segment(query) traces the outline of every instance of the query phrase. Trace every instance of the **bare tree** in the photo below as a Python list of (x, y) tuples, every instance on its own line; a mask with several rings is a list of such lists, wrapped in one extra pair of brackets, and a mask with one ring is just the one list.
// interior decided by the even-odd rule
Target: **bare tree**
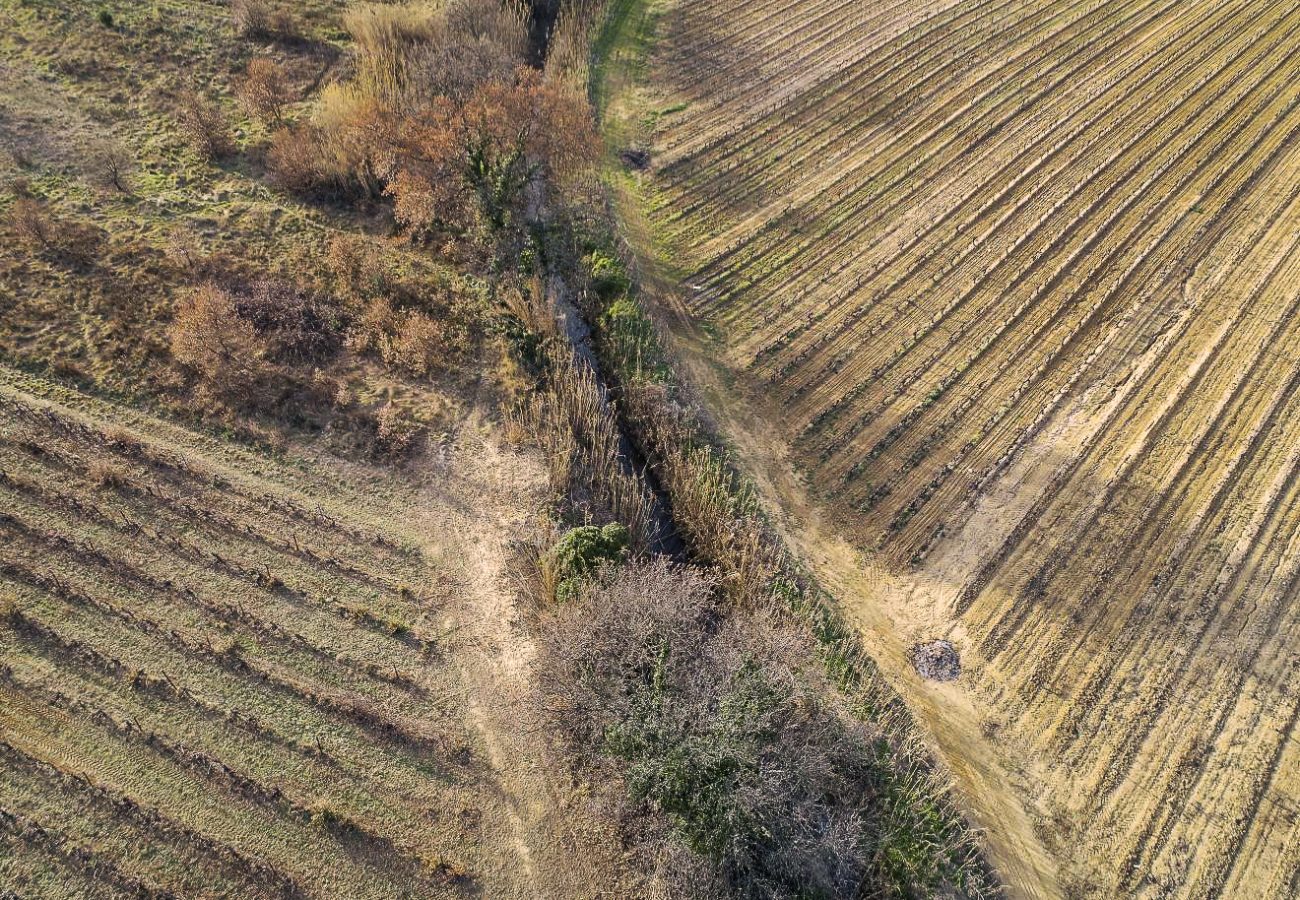
[(111, 188), (125, 194), (131, 194), (131, 188), (128, 177), (135, 164), (134, 158), (122, 143), (107, 139), (95, 146), (90, 157), (94, 176), (103, 187)]
[(231, 155), (235, 147), (229, 124), (225, 115), (217, 104), (193, 91), (186, 91), (179, 98), (178, 123), (190, 146), (206, 161), (215, 161)]
[(290, 100), (290, 90), (282, 67), (274, 61), (265, 57), (254, 57), (248, 64), (245, 77), (239, 87), (239, 96), (249, 114), (269, 125), (279, 125), (283, 120), (284, 109)]

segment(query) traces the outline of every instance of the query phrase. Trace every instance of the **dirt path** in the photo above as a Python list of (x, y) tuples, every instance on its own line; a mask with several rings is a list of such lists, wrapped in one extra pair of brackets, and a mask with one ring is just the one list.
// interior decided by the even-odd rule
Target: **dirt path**
[[(930, 744), (952, 773), (966, 811), (986, 834), (986, 845), (994, 866), (1016, 897), (1050, 898), (1063, 896), (1052, 859), (1034, 831), (1031, 817), (1017, 799), (1032, 794), (1030, 774), (1022, 775), (1013, 786), (1011, 772), (1026, 765), (1025, 761), (1007, 760), (983, 733), (990, 717), (969, 694), (962, 679), (942, 684), (921, 679), (912, 667), (907, 650), (917, 642), (943, 636), (964, 647), (962, 624), (950, 616), (940, 594), (933, 586), (892, 575), (852, 548), (823, 517), (791, 472), (785, 449), (770, 429), (747, 418), (745, 410), (755, 407), (721, 386), (698, 346), (683, 341), (692, 382), (705, 393), (707, 408), (718, 418), (724, 433), (736, 449), (746, 471), (754, 477), (784, 538), (838, 600), (845, 614), (858, 626), (870, 653), (922, 725)], [(963, 667), (970, 668), (978, 663), (964, 655)]]
[(511, 542), (535, 529), (545, 493), (545, 474), (535, 460), (500, 446), (491, 424), (474, 414), (459, 431), (447, 471), (434, 473), (434, 482), (457, 484), (471, 502), (448, 510), (435, 525), (436, 533), (453, 536), (464, 591), (455, 620), (447, 625), (467, 630), (461, 667), (467, 687), (467, 717), (483, 741), (496, 781), (497, 796), (508, 832), (498, 837), (515, 852), (498, 857), (490, 896), (506, 898), (585, 898), (633, 896), (621, 880), (617, 844), (584, 813), (582, 795), (564, 778), (562, 764), (549, 756), (530, 702), (529, 669), (533, 651), (507, 565)]

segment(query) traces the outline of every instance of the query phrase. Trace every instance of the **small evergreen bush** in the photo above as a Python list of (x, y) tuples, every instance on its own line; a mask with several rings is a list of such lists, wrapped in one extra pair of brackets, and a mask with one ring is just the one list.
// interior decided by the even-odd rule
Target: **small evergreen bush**
[(602, 564), (621, 562), (627, 554), (630, 538), (630, 531), (623, 524), (611, 523), (601, 527), (591, 525), (575, 527), (564, 534), (549, 552), (547, 562), (554, 588), (554, 596), (557, 601), (564, 602), (575, 597), (582, 585)]

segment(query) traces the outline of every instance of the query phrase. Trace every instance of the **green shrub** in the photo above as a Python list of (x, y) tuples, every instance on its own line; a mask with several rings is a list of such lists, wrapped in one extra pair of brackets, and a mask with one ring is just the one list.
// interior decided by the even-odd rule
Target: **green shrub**
[(554, 598), (561, 602), (572, 599), (585, 581), (604, 563), (618, 563), (626, 557), (631, 534), (625, 525), (611, 523), (601, 527), (591, 525), (576, 527), (565, 533), (549, 551), (546, 563), (554, 586)]
[(733, 854), (767, 856), (769, 831), (746, 802), (745, 789), (761, 776), (762, 758), (779, 736), (767, 723), (781, 711), (782, 700), (751, 659), (734, 676), (713, 717), (696, 718), (679, 715), (680, 700), (663, 704), (662, 690), (642, 687), (643, 714), (616, 724), (606, 735), (605, 751), (629, 763), (628, 784), (634, 799), (650, 802), (664, 812), (689, 849), (718, 864), (731, 863)]
[(97, 16), (99, 23), (106, 28), (112, 28), (114, 25), (114, 15), (107, 9), (100, 9)]
[(588, 255), (586, 259), (592, 291), (605, 303), (627, 294), (631, 287), (631, 279), (621, 259), (615, 256), (598, 249)]
[(661, 383), (666, 382), (671, 375), (661, 350), (661, 346), (653, 324), (639, 304), (625, 296), (621, 296), (606, 308), (599, 321), (602, 338), (613, 351), (612, 355), (618, 367), (618, 374), (622, 379), (642, 378)]

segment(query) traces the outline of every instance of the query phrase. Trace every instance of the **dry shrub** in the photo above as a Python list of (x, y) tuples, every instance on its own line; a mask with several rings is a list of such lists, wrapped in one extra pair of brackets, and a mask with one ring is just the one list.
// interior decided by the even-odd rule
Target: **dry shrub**
[(279, 362), (301, 362), (319, 360), (334, 353), (341, 346), (341, 333), (336, 310), (319, 295), (282, 281), (271, 279), (259, 279), (232, 294), (234, 308), (239, 317), (250, 324), (265, 344), (267, 357)]
[(586, 97), (562, 85), (546, 84), (535, 71), (520, 68), (510, 83), (490, 82), (479, 87), (464, 105), (440, 97), (424, 117), (406, 123), (401, 139), (403, 147), (387, 190), (394, 198), (397, 219), (417, 231), (449, 226), (464, 228), (481, 223), (496, 232), (518, 217), (528, 183), (539, 176), (563, 181), (591, 164), (598, 154), (598, 142)]
[(490, 40), (475, 40), (466, 42), (446, 41), (420, 48), (413, 56), (410, 64), (411, 80), (429, 96), (444, 96), (456, 101), (464, 101), (482, 84), (492, 82), (507, 82), (512, 78), (520, 60), (520, 55)]
[(278, 124), (282, 121), (285, 106), (291, 101), (290, 91), (283, 68), (273, 60), (263, 57), (256, 57), (248, 63), (245, 77), (239, 87), (239, 97), (250, 115), (267, 124)]
[(399, 319), (398, 315), (391, 302), (387, 297), (381, 296), (373, 299), (366, 304), (361, 313), (351, 324), (347, 334), (347, 346), (356, 353), (372, 352), (382, 354)]
[(58, 226), (55, 219), (44, 204), (30, 196), (20, 196), (14, 203), (9, 213), (9, 223), (20, 241), (33, 250), (51, 250), (56, 246)]
[(324, 264), (335, 285), (340, 292), (351, 298), (363, 297), (367, 273), (375, 262), (375, 255), (369, 243), (364, 237), (354, 234), (339, 234), (331, 239), (327, 247)]
[(391, 137), (393, 115), (371, 97), (349, 86), (333, 84), (323, 90), (312, 122), (281, 129), (274, 134), (267, 161), (273, 179), (284, 189), (303, 194), (333, 193), (340, 196), (375, 199), (380, 196), (392, 162), (393, 142)]
[[(54, 69), (72, 80), (83, 81), (95, 80), (105, 77), (109, 77), (105, 71), (105, 59), (102, 48), (88, 47), (80, 47), (70, 43), (64, 45), (58, 54), (51, 62)], [(116, 67), (110, 67), (110, 72)]]
[(355, 352), (376, 354), (387, 365), (412, 377), (427, 377), (438, 369), (455, 353), (447, 324), (413, 308), (399, 313), (386, 297), (377, 297), (369, 302), (353, 322), (347, 336), (347, 346)]
[(325, 266), (331, 277), (336, 290), (348, 299), (356, 301), (368, 297), (385, 294), (390, 288), (388, 272), (381, 254), (371, 242), (359, 235), (341, 234), (330, 240), (325, 259)]
[(234, 296), (216, 284), (207, 283), (192, 291), (179, 305), (169, 332), (172, 354), (177, 361), (195, 370), (207, 386), (220, 395), (241, 401), (262, 375), (267, 348), (251, 324), (239, 315)]
[(118, 490), (130, 484), (130, 475), (120, 467), (110, 462), (103, 460), (94, 460), (88, 468), (87, 474), (91, 482), (98, 488), (112, 490)]
[(198, 239), (192, 230), (183, 225), (170, 230), (163, 251), (166, 259), (181, 272), (197, 270), (207, 256), (199, 244)]
[(230, 411), (247, 410), (271, 414), (286, 425), (315, 427), (315, 415), (331, 406), (339, 387), (324, 371), (297, 368), (293, 365), (320, 360), (338, 350), (342, 339), (333, 308), (323, 297), (277, 280), (265, 279), (232, 287), (209, 280), (190, 293), (179, 306), (169, 333), (173, 358), (199, 375), (200, 394)]
[(357, 47), (356, 87), (363, 93), (395, 108), (415, 109), (437, 95), (462, 100), (480, 85), (490, 80), (509, 81), (516, 67), (525, 61), (528, 13), (525, 4), (495, 0), (453, 0), (441, 6), (419, 2), (401, 5), (364, 4), (348, 12), (344, 22)]
[(414, 51), (409, 65), (411, 82), (423, 96), (446, 96), (457, 102), (465, 101), (480, 85), (493, 82), (508, 83), (513, 79), (516, 68), (524, 62), (527, 49), (528, 14), (526, 6), (519, 3), (503, 3), (496, 0), (453, 0), (444, 7), (440, 25), (441, 39)]
[(120, 455), (137, 460), (146, 460), (151, 458), (151, 452), (148, 446), (133, 432), (122, 426), (114, 424), (108, 424), (101, 429), (100, 434), (104, 447)]
[(297, 21), (289, 11), (278, 9), (272, 12), (269, 29), (271, 35), (276, 39), (284, 43), (300, 42), (304, 40), (304, 36)]
[(388, 174), (392, 167), (395, 147), (395, 113), (376, 97), (351, 86), (331, 84), (322, 92), (313, 123), (318, 131), (322, 156), (321, 169), (326, 178), (342, 191), (372, 199), (379, 197)]
[(708, 864), (703, 870), (687, 861), (686, 874), (705, 883), (684, 884), (681, 872), (660, 872), (670, 893), (685, 890), (751, 897), (817, 896), (850, 898), (884, 887), (877, 879), (881, 855), (890, 848), (893, 811), (881, 795), (884, 782), (876, 744), (882, 736), (825, 700), (834, 693), (807, 673), (814, 652), (803, 632), (771, 614), (728, 612), (717, 604), (713, 583), (699, 572), (660, 560), (609, 571), (581, 591), (577, 600), (547, 609), (539, 617), (537, 676), (543, 713), (584, 768), (620, 774), (638, 811), (654, 810), (679, 842)]
[(385, 362), (410, 375), (417, 377), (427, 377), (448, 357), (448, 343), (445, 329), (441, 323), (418, 311), (408, 310), (392, 338), (388, 341), (383, 355)]
[(231, 16), (237, 34), (244, 37), (256, 39), (277, 39), (287, 41), (295, 40), (300, 37), (297, 23), (288, 11), (273, 6), (265, 0), (234, 0), (231, 4)]
[(198, 235), (185, 225), (179, 225), (169, 233), (164, 249), (164, 255), (175, 271), (171, 273), (173, 278), (191, 283), (216, 279), (235, 268), (235, 262), (225, 250), (204, 246)]
[(389, 459), (398, 459), (410, 453), (423, 426), (410, 413), (391, 401), (376, 412), (375, 421), (376, 431), (374, 448), (377, 455)]
[[(582, 103), (584, 118), (578, 118), (534, 76), (519, 74), (526, 45), (526, 17), (520, 4), (503, 5), (494, 0), (454, 0), (443, 7), (433, 4), (362, 4), (348, 11), (344, 22), (356, 45), (354, 76), (350, 82), (329, 84), (322, 92), (309, 124), (275, 134), (267, 162), (277, 183), (292, 191), (377, 201), (398, 177), (402, 186), (393, 192), (406, 222), (419, 231), (445, 224), (458, 228), (475, 221), (477, 208), (486, 208), (491, 221), (501, 221), (532, 173), (560, 171), (570, 154), (562, 149), (586, 143), (593, 133)], [(248, 102), (270, 121), (278, 121), (277, 104)], [(553, 123), (556, 137), (544, 138), (537, 127), (546, 119)], [(483, 93), (494, 85), (507, 91), (504, 96)]]
[(319, 190), (325, 181), (323, 170), (323, 157), (319, 137), (315, 128), (308, 123), (278, 129), (272, 136), (266, 162), (273, 182), (279, 187), (294, 194), (309, 195)]
[(392, 265), (380, 245), (360, 235), (341, 235), (330, 242), (325, 262), (333, 292), (345, 301), (348, 315), (347, 347), (359, 353), (372, 353), (390, 365), (416, 377), (424, 377), (450, 362), (463, 360), (479, 345), (485, 313), (481, 298), (438, 269), (407, 271)]
[(94, 260), (103, 238), (102, 232), (92, 225), (61, 218), (53, 214), (44, 202), (29, 196), (19, 196), (14, 202), (8, 214), (8, 221), (19, 242), (33, 251), (61, 261), (87, 265)]
[(236, 149), (227, 117), (217, 104), (193, 91), (186, 91), (179, 98), (178, 123), (184, 137), (193, 150), (205, 161), (215, 161), (232, 155)]
[(266, 0), (232, 0), (231, 7), (231, 17), (237, 33), (242, 36), (258, 36), (266, 33), (270, 22), (271, 10)]

